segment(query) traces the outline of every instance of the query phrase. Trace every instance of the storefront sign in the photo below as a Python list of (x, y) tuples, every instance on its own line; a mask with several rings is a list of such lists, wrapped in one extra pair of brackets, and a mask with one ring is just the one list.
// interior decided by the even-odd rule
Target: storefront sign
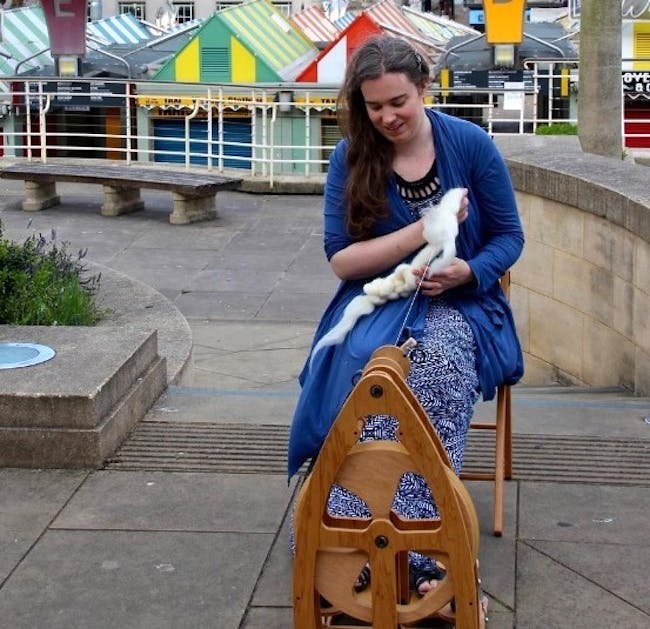
[(169, 96), (149, 95), (147, 96), (139, 96), (137, 100), (137, 105), (150, 108), (158, 107), (159, 108), (184, 108), (182, 107), (193, 109), (194, 105), (196, 99), (188, 96)]
[(295, 100), (296, 107), (302, 110), (307, 110), (308, 108), (312, 108), (321, 111), (325, 109), (329, 109), (335, 111), (336, 109), (337, 97), (318, 97), (310, 96), (309, 98), (297, 96)]
[(50, 48), (52, 56), (65, 55), (73, 55), (84, 56), (86, 48), (86, 25), (87, 21), (86, 0), (40, 0), (43, 10), (49, 34)]
[[(622, 18), (634, 20), (641, 19), (650, 19), (650, 0), (621, 0), (622, 4)], [(580, 18), (581, 10), (581, 0), (570, 0), (570, 14), (572, 18)]]
[(502, 90), (506, 88), (506, 84), (514, 83), (521, 84), (526, 91), (533, 91), (533, 75), (532, 71), (512, 70), (513, 71), (503, 70), (479, 70), (475, 71), (451, 71), (451, 86), (454, 88), (487, 88), (495, 90)]
[[(76, 81), (49, 81), (43, 84), (42, 95), (50, 95), (52, 107), (65, 107), (70, 110), (82, 111), (81, 107), (87, 108), (92, 107), (125, 107), (126, 101), (126, 83), (115, 83)], [(37, 98), (38, 88), (37, 84), (30, 84), (30, 107), (35, 108), (39, 106), (39, 98)]]
[(625, 95), (636, 95), (643, 94), (650, 98), (650, 72), (625, 72), (622, 77), (623, 83), (623, 90)]
[(625, 19), (631, 19), (635, 20), (640, 19), (650, 19), (650, 0), (622, 0), (622, 17)]

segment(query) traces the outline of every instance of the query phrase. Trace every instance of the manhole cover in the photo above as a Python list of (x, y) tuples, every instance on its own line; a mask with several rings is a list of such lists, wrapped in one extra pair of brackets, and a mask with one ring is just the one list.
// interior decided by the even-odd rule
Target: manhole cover
[(0, 369), (9, 369), (35, 365), (46, 361), (50, 359), (55, 355), (55, 351), (50, 347), (38, 344), (21, 342), (0, 342)]

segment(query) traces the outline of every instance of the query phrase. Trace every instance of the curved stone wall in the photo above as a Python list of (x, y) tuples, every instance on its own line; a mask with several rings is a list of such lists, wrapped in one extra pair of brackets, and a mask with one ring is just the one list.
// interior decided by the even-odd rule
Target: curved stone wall
[(133, 331), (147, 332), (156, 331), (159, 353), (166, 360), (167, 370), (167, 384), (174, 384), (179, 381), (190, 360), (192, 345), (192, 334), (188, 322), (174, 303), (153, 288), (124, 274), (103, 265), (88, 263), (89, 269), (92, 273), (101, 273), (101, 284), (98, 300), (98, 305), (106, 310), (106, 314), (97, 326), (104, 326)]
[(528, 138), (525, 144), (514, 141), (499, 144), (509, 166), (517, 194), (526, 236), (525, 252), (513, 269), (511, 299), (526, 358), (526, 384), (568, 383), (595, 386), (622, 386), (640, 395), (650, 395), (650, 184), (650, 172), (646, 166), (582, 153), (574, 138)]

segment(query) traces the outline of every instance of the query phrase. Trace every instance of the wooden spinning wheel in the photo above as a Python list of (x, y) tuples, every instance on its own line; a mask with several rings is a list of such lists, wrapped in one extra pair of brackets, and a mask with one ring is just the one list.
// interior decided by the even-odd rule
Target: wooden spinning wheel
[[(468, 493), (452, 469), (443, 446), (419, 403), (405, 382), (410, 365), (399, 347), (385, 346), (374, 353), (357, 384), (343, 406), (298, 497), (295, 513), (296, 548), (293, 585), (294, 629), (320, 629), (324, 626), (321, 615), (321, 597), (342, 612), (377, 629), (394, 629), (405, 626), (416, 627), (418, 621), (435, 615), (454, 598), (456, 623), (459, 629), (479, 628), (479, 611), (477, 565), (479, 529), (475, 510)], [(407, 472), (415, 472), (423, 476), (434, 494), (441, 519), (416, 520), (401, 518), (390, 509), (400, 478)], [(437, 587), (422, 597), (408, 589), (408, 553), (411, 549), (432, 556), (445, 565), (446, 575)], [(354, 493), (366, 503), (371, 514), (368, 519), (331, 517), (325, 509), (332, 484), (338, 484)], [(382, 441), (358, 442), (365, 416), (388, 413), (399, 421), (398, 442)], [(367, 563), (372, 575), (370, 588), (362, 592), (354, 591), (354, 582)]]

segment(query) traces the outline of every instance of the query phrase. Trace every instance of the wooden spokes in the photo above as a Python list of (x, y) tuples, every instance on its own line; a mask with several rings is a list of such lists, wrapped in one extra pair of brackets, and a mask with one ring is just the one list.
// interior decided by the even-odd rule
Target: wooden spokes
[[(479, 540), (479, 527), (473, 504), (465, 488), (452, 470), (443, 447), (421, 406), (404, 381), (409, 365), (397, 347), (384, 347), (374, 354), (359, 381), (344, 404), (298, 497), (295, 514), (296, 553), (294, 564), (294, 629), (320, 629), (319, 602), (321, 595), (335, 608), (378, 629), (394, 629), (404, 623), (411, 624), (435, 614), (455, 598), (457, 626), (469, 629), (477, 628), (479, 616), (476, 565)], [(401, 478), (408, 472), (420, 474), (432, 490), (440, 516), (437, 520), (414, 520), (401, 518), (390, 508)], [(434, 557), (445, 565), (446, 575), (433, 590), (422, 597), (408, 588), (408, 551), (416, 551)], [(340, 485), (364, 501), (371, 516), (365, 519), (332, 517), (327, 514), (327, 501), (333, 484)], [(358, 442), (365, 416), (389, 414), (399, 421), (398, 442), (380, 441)], [(371, 585), (366, 591), (356, 592), (353, 586), (366, 563), (371, 567)]]

